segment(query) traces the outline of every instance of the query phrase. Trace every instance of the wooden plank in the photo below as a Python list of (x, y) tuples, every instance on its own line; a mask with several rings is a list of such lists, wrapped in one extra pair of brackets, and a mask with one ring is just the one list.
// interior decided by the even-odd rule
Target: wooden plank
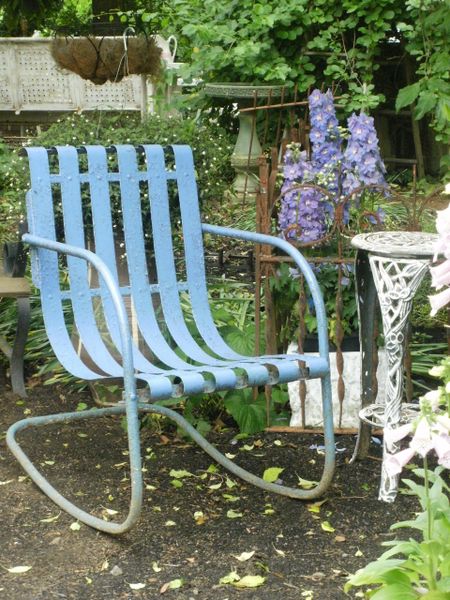
[[(272, 426), (265, 428), (265, 432), (276, 433), (290, 433), (313, 434), (323, 434), (323, 429), (319, 428), (306, 428), (294, 426), (295, 427), (285, 426)], [(334, 431), (335, 435), (355, 435), (358, 433), (358, 429), (354, 428), (335, 428)], [(382, 429), (375, 429), (372, 433), (373, 436), (382, 435)]]
[(29, 283), (25, 278), (18, 277), (14, 278), (12, 277), (0, 276), (0, 297), (13, 297), (17, 298), (22, 297), (26, 297), (30, 296), (31, 291)]

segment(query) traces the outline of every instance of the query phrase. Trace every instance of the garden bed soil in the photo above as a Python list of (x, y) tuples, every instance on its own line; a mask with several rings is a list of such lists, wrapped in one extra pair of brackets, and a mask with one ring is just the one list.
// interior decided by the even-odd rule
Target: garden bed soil
[[(54, 387), (34, 387), (23, 402), (2, 386), (0, 416), (2, 436), (0, 444), (0, 497), (2, 525), (0, 529), (0, 598), (7, 600), (40, 600), (67, 599), (120, 600), (137, 599), (218, 600), (247, 599), (322, 600), (346, 598), (343, 588), (347, 575), (381, 554), (380, 544), (394, 536), (389, 531), (390, 524), (409, 516), (417, 507), (414, 499), (401, 494), (393, 505), (377, 501), (380, 467), (380, 445), (373, 442), (369, 458), (354, 465), (349, 464), (356, 436), (339, 436), (336, 476), (322, 504), (314, 505), (269, 494), (226, 475), (221, 467), (216, 473), (210, 458), (195, 445), (171, 431), (142, 430), (146, 491), (143, 513), (136, 528), (116, 538), (82, 525), (78, 529), (73, 518), (61, 511), (28, 479), (5, 445), (4, 433), (9, 425), (24, 416), (73, 410), (81, 400), (92, 406), (90, 396), (74, 396)], [(125, 514), (129, 490), (126, 437), (118, 419), (104, 419), (23, 432), (19, 439), (53, 484), (83, 506), (107, 518), (121, 519)], [(210, 436), (221, 449), (236, 456), (236, 461), (260, 474), (268, 467), (284, 468), (280, 478), (296, 485), (298, 475), (311, 481), (320, 475), (322, 457), (317, 448), (323, 442), (320, 434), (264, 433), (245, 440), (234, 440), (236, 432), (230, 429)], [(240, 589), (219, 581), (234, 570), (239, 576), (254, 575), (265, 577), (263, 585), (254, 589)], [(33, 567), (26, 572), (15, 574), (5, 570), (18, 566)], [(175, 469), (193, 474), (176, 479), (170, 472)], [(182, 579), (182, 586), (172, 590), (168, 583)], [(250, 559), (242, 561), (237, 558), (254, 551)]]

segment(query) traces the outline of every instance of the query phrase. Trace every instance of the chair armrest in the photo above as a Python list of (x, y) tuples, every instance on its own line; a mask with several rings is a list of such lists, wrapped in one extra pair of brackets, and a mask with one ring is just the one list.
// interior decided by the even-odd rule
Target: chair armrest
[(280, 238), (274, 236), (253, 232), (203, 223), (202, 226), (202, 231), (209, 234), (235, 238), (244, 240), (259, 244), (271, 245), (278, 248), (291, 257), (303, 275), (310, 290), (316, 313), (319, 348), (319, 355), (328, 359), (328, 332), (326, 312), (322, 294), (316, 278), (309, 264), (302, 254), (290, 243)]
[(93, 252), (86, 249), (51, 240), (30, 234), (24, 234), (22, 237), (23, 242), (31, 246), (42, 248), (62, 254), (68, 255), (82, 259), (91, 264), (98, 272), (102, 277), (110, 295), (115, 309), (118, 320), (121, 345), (124, 374), (124, 379), (130, 378), (130, 381), (124, 381), (129, 390), (133, 390), (135, 386), (134, 376), (132, 377), (134, 370), (131, 337), (127, 314), (119, 288), (109, 269), (102, 259)]

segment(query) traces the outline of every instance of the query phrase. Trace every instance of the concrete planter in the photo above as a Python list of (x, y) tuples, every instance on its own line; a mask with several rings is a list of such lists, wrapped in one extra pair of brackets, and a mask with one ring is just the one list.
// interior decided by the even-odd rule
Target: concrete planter
[[(338, 374), (336, 363), (336, 352), (331, 352), (330, 357), (333, 398), (334, 428), (357, 428), (359, 423), (358, 413), (361, 407), (361, 360), (359, 351), (343, 352), (344, 363), (343, 378), (345, 386), (345, 395), (341, 410), (337, 394)], [(290, 422), (290, 426), (311, 427), (322, 427), (322, 408), (319, 400), (321, 396), (319, 380), (310, 380), (305, 383), (307, 391), (305, 401), (305, 423), (302, 422), (302, 412), (300, 395), (299, 382), (288, 383), (289, 398), (292, 414)], [(378, 391), (377, 402), (384, 403), (385, 395), (385, 385), (387, 370), (387, 360), (384, 352), (380, 351), (377, 373), (378, 385)], [(288, 353), (296, 351), (296, 346), (292, 343), (288, 349)]]

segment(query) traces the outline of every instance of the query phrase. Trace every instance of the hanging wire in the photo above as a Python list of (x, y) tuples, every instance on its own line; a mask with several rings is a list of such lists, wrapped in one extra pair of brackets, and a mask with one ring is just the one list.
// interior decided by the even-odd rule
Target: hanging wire
[(128, 26), (124, 31), (122, 37), (123, 38), (124, 52), (119, 62), (119, 64), (114, 81), (117, 82), (119, 76), (123, 65), (124, 65), (124, 77), (130, 74), (129, 70), (128, 51), (128, 36), (136, 33), (134, 27)]

